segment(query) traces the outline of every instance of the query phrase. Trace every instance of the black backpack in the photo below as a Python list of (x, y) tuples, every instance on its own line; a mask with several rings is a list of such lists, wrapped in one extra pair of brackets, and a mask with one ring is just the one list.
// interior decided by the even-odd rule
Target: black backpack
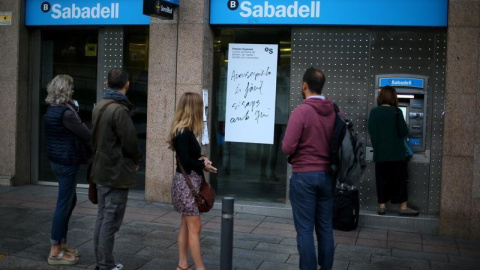
[(362, 142), (358, 139), (357, 134), (353, 127), (353, 123), (342, 116), (337, 105), (333, 104), (336, 115), (335, 125), (330, 145), (330, 160), (331, 158), (330, 172), (334, 180), (332, 185), (335, 185), (334, 192), (333, 226), (335, 230), (349, 231), (357, 228), (359, 220), (359, 194), (353, 185), (359, 181), (364, 172), (366, 167), (365, 156), (365, 150)]
[(366, 167), (365, 154), (365, 149), (363, 143), (357, 138), (357, 134), (354, 129), (351, 121), (344, 118), (341, 114), (338, 107), (334, 102), (334, 108), (336, 115), (335, 125), (330, 145), (330, 172), (334, 180), (351, 185), (358, 182), (364, 172)]

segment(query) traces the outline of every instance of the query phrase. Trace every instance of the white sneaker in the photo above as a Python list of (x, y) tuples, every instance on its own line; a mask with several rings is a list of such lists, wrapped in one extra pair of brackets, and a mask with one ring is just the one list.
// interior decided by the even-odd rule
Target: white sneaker
[(110, 269), (113, 270), (119, 270), (123, 269), (123, 265), (121, 264), (116, 264), (114, 268)]

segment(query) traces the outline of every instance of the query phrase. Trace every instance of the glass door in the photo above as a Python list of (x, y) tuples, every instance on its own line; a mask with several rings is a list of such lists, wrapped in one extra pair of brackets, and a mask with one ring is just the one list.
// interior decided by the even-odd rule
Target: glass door
[[(79, 115), (89, 128), (91, 128), (91, 113), (96, 102), (97, 94), (97, 59), (98, 37), (98, 30), (94, 29), (60, 29), (56, 30), (43, 30), (41, 34), (41, 63), (40, 84), (39, 103), (39, 111), (38, 115), (39, 127), (37, 137), (39, 141), (38, 152), (38, 181), (45, 182), (58, 182), (50, 167), (50, 163), (47, 157), (47, 146), (44, 125), (44, 116), (48, 106), (45, 102), (47, 84), (57, 75), (64, 74), (69, 75), (73, 78), (75, 91), (73, 97), (79, 104)], [(86, 166), (84, 165), (79, 167), (79, 171), (77, 177), (79, 184), (86, 184)]]

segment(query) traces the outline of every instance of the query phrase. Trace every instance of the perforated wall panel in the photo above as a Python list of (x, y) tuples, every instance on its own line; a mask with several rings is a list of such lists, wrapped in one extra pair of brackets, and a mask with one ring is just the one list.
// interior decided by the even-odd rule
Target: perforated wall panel
[[(105, 83), (107, 79), (108, 72), (115, 67), (123, 67), (123, 53), (124, 33), (123, 28), (107, 28), (103, 29), (99, 29), (98, 50), (98, 59), (97, 82), (97, 88), (102, 89), (106, 89)], [(97, 100), (101, 100), (101, 92), (97, 92), (98, 94)]]
[[(443, 122), (442, 118), (445, 75), (445, 58), (446, 30), (418, 30), (336, 29), (292, 29), (291, 93), (290, 108), (292, 110), (302, 102), (301, 91), (302, 76), (306, 68), (313, 66), (324, 71), (327, 78), (324, 93), (344, 110), (347, 118), (352, 119), (360, 138), (367, 146), (371, 146), (367, 132), (367, 120), (369, 111), (376, 105), (375, 96), (375, 75), (393, 73), (425, 75), (429, 77), (426, 136), (426, 147), (431, 153), (430, 162), (424, 163), (409, 162), (409, 201), (419, 207), (422, 213), (437, 214), (440, 197), (441, 165)], [(362, 209), (373, 210), (377, 209), (374, 163), (369, 161), (366, 172), (358, 184)]]

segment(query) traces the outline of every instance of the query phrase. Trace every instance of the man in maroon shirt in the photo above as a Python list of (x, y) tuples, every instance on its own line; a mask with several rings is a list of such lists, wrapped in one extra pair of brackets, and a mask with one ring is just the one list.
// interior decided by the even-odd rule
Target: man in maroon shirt
[(317, 265), (313, 233), (315, 227), (318, 244), (318, 265), (323, 269), (331, 270), (333, 265), (334, 246), (332, 225), (333, 205), (333, 180), (328, 171), (330, 160), (330, 143), (335, 123), (335, 115), (333, 103), (321, 94), (325, 81), (323, 72), (312, 67), (304, 72), (302, 87), (302, 95), (305, 100), (302, 104), (293, 110), (290, 116), (282, 144), (282, 149), (285, 154), (291, 156), (292, 174), (290, 181), (290, 190), (289, 194), (293, 213), (295, 227), (297, 234), (297, 244), (300, 259), (299, 264), (301, 270), (317, 270)]

